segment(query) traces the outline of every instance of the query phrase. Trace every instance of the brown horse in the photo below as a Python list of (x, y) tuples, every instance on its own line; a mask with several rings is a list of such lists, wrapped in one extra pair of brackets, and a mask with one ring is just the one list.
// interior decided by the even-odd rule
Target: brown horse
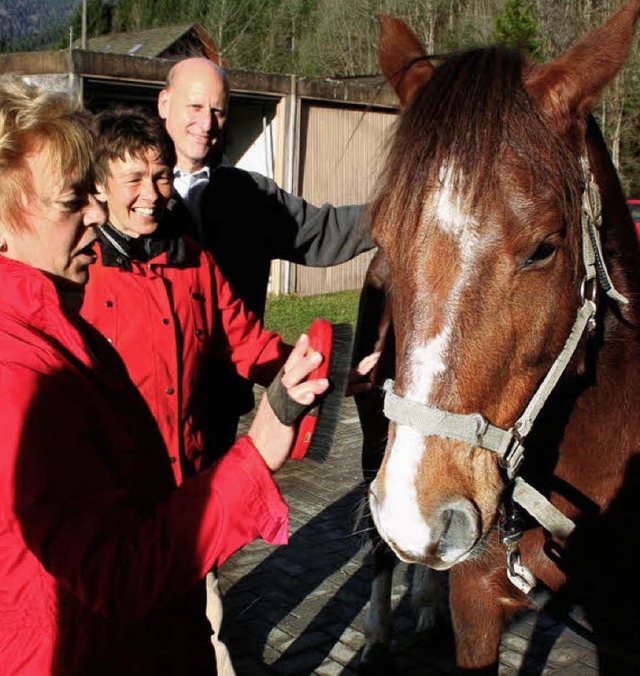
[(381, 16), (380, 64), (403, 107), (372, 209), (372, 230), (381, 251), (365, 294), (385, 316), (380, 343), (389, 334), (395, 337), (395, 364), (379, 366), (379, 376), (396, 373), (384, 392), (359, 399), (362, 417), (373, 416), (373, 434), (364, 430), (371, 455), (388, 431), (374, 413), (382, 400), (390, 422), (383, 461), (370, 486), (369, 504), (378, 531), (400, 560), (449, 571), (449, 600), (458, 668), (479, 673), (497, 672), (499, 642), (506, 622), (517, 611), (531, 606), (536, 589), (554, 590), (553, 607), (580, 605), (594, 634), (602, 673), (640, 673), (640, 587), (636, 552), (640, 536), (640, 343), (639, 331), (640, 267), (634, 230), (614, 167), (589, 109), (628, 57), (640, 9), (640, 0), (634, 0), (569, 51), (548, 64), (527, 63), (518, 53), (501, 48), (479, 49), (439, 60), (437, 67), (428, 60), (418, 39), (402, 21)]

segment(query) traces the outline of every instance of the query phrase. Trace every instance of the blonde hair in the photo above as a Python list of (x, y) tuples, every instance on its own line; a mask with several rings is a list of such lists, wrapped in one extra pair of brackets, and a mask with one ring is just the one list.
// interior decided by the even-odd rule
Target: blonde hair
[(92, 139), (78, 101), (65, 93), (51, 93), (18, 80), (0, 81), (0, 224), (8, 229), (19, 230), (28, 227), (23, 211), (24, 205), (31, 197), (33, 188), (30, 171), (25, 161), (26, 154), (42, 149), (46, 150), (51, 169), (59, 171), (61, 176), (92, 191), (94, 182), (92, 166)]

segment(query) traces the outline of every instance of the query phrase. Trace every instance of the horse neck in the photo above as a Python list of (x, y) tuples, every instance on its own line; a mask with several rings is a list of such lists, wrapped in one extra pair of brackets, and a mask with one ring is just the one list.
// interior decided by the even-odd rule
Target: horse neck
[(623, 368), (631, 371), (640, 364), (640, 342), (637, 328), (640, 324), (640, 256), (636, 231), (628, 210), (621, 184), (600, 130), (594, 120), (590, 119), (587, 134), (587, 144), (590, 163), (601, 193), (603, 216), (602, 233), (606, 262), (613, 284), (629, 301), (626, 305), (618, 305), (601, 294), (600, 303), (606, 305), (600, 321), (604, 324), (602, 358), (599, 366), (603, 374)]
[(624, 194), (618, 175), (607, 148), (601, 132), (594, 119), (590, 118), (588, 122), (586, 141), (590, 166), (600, 190), (602, 202), (603, 218), (602, 233), (606, 260), (612, 280), (619, 291), (629, 299), (629, 304), (621, 308), (623, 318), (632, 323), (636, 323), (640, 317), (638, 302), (640, 295), (640, 260), (637, 234), (627, 207)]
[[(543, 484), (555, 475), (578, 487), (600, 504), (606, 502), (629, 457), (639, 448), (640, 430), (640, 332), (640, 263), (635, 229), (628, 212), (620, 183), (601, 134), (594, 121), (590, 122), (587, 138), (590, 164), (601, 191), (604, 219), (602, 231), (606, 261), (613, 284), (629, 301), (628, 305), (619, 306), (601, 291), (598, 300), (597, 329), (587, 344), (586, 357), (579, 357), (585, 373), (566, 378), (553, 394), (532, 434), (529, 467), (533, 480)], [(597, 475), (610, 477), (610, 481), (594, 482)]]

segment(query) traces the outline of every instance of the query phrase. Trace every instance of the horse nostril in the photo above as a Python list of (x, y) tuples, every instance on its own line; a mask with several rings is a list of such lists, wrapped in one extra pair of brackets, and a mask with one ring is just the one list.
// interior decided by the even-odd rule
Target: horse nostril
[(442, 528), (438, 547), (440, 558), (446, 562), (454, 562), (471, 550), (476, 543), (479, 536), (478, 515), (476, 510), (470, 501), (461, 499), (443, 508), (439, 516)]

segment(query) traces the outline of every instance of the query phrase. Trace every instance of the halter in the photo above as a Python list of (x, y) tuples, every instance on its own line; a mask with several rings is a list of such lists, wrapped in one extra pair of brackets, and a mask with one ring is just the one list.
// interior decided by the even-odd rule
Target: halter
[[(460, 441), (495, 453), (513, 486), (512, 499), (534, 517), (541, 526), (558, 538), (566, 540), (575, 528), (573, 521), (560, 512), (548, 499), (517, 474), (524, 456), (524, 442), (541, 410), (565, 370), (585, 332), (591, 333), (595, 327), (597, 283), (610, 298), (625, 305), (629, 301), (614, 288), (604, 260), (599, 232), (602, 222), (601, 203), (599, 189), (589, 165), (587, 157), (582, 155), (581, 164), (585, 182), (581, 209), (582, 255), (585, 272), (580, 288), (581, 305), (564, 346), (523, 412), (509, 429), (495, 426), (480, 413), (461, 414), (430, 407), (397, 395), (393, 390), (394, 380), (387, 380), (382, 387), (385, 391), (384, 412), (388, 419), (397, 424), (410, 426), (425, 436), (435, 436)], [(507, 548), (507, 574), (512, 583), (527, 595), (537, 582), (532, 573), (521, 563), (517, 542), (522, 533), (510, 533), (502, 539)]]

